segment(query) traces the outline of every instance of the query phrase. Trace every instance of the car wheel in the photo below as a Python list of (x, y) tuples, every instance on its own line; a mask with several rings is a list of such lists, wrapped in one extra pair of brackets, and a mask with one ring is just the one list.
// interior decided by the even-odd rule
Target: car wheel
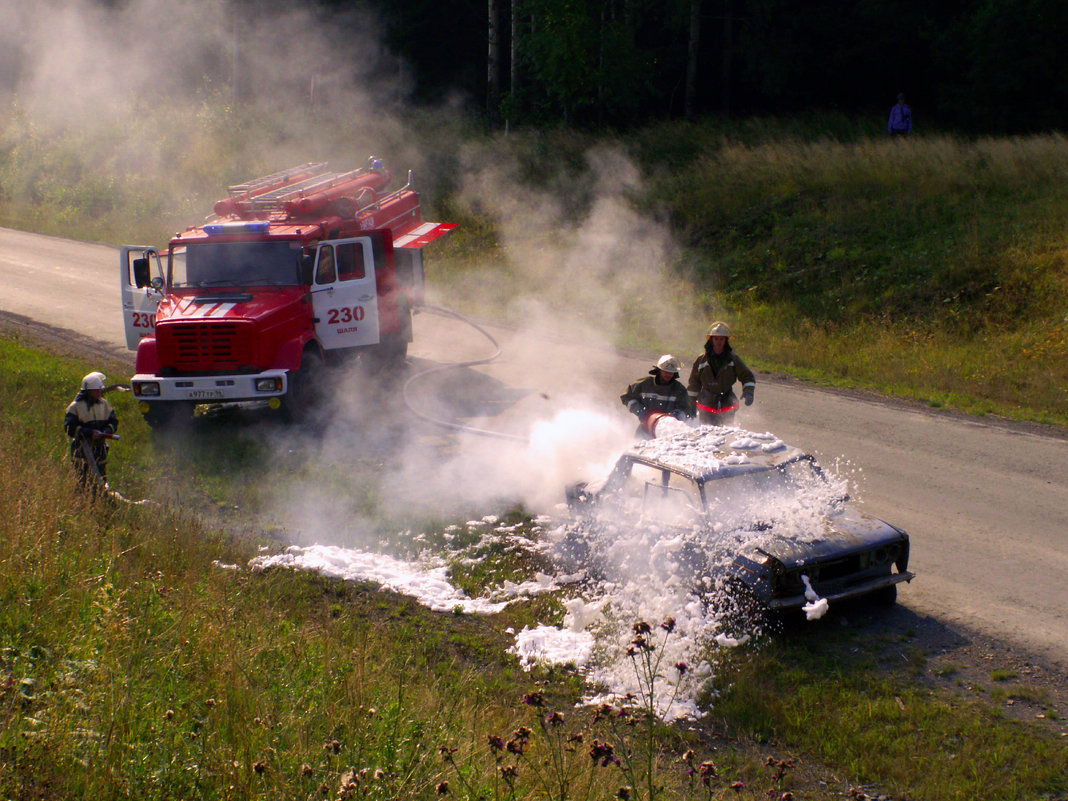
[(719, 632), (728, 637), (740, 640), (747, 636), (755, 639), (775, 626), (777, 618), (744, 582), (735, 578), (729, 578), (719, 587), (713, 591), (712, 611), (719, 621)]
[(871, 594), (872, 603), (885, 606), (891, 606), (895, 604), (897, 599), (897, 585), (895, 584), (880, 589)]

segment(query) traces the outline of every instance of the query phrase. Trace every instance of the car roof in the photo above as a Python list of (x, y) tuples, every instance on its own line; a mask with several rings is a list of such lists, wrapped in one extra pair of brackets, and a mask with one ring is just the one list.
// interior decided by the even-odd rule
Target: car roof
[(772, 469), (782, 464), (806, 457), (805, 452), (798, 448), (790, 446), (770, 432), (759, 433), (731, 427), (711, 426), (699, 426), (690, 430), (661, 438), (639, 441), (626, 451), (623, 458), (652, 466), (665, 468), (696, 481), (704, 481)]

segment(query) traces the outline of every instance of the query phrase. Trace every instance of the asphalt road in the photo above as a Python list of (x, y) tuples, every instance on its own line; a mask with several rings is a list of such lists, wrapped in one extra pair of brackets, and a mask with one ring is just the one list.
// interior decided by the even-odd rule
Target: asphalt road
[[(919, 577), (899, 592), (899, 603), (913, 614), (934, 619), (962, 633), (973, 631), (1005, 643), (1059, 672), (1068, 672), (1068, 435), (1063, 430), (973, 418), (758, 376), (757, 403), (739, 412), (737, 425), (759, 431), (767, 430), (814, 453), (827, 465), (843, 459), (857, 474), (857, 495), (865, 509), (906, 529), (912, 537), (912, 567)], [(73, 332), (127, 359), (119, 296), (117, 249), (0, 228), (0, 311)], [(565, 404), (572, 392), (587, 397), (600, 393), (611, 405), (628, 382), (644, 374), (652, 360), (566, 342), (557, 337), (490, 327), (502, 346), (501, 359), (478, 369), (515, 393), (516, 407), (547, 414)], [(413, 358), (440, 361), (480, 358), (490, 350), (485, 341), (456, 322), (423, 313), (417, 317)], [(564, 375), (581, 375), (569, 391)], [(697, 353), (679, 354), (688, 364)], [(745, 355), (743, 339), (736, 346)]]

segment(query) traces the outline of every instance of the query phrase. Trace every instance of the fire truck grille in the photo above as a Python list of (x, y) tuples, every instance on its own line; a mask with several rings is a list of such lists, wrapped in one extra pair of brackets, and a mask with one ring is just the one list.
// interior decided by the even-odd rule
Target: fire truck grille
[(164, 363), (180, 372), (207, 372), (223, 370), (236, 370), (254, 363), (252, 325), (240, 322), (233, 323), (227, 322), (203, 321), (199, 322), (184, 322), (171, 326), (160, 326), (157, 333)]

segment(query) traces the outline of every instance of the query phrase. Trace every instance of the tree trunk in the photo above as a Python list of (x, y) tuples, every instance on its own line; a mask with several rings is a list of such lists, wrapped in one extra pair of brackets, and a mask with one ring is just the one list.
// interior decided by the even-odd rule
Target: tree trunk
[(499, 123), (500, 99), (499, 37), (498, 22), (498, 0), (488, 0), (488, 24), (487, 31), (488, 35), (487, 66), (487, 114), (490, 126), (495, 129)]
[(725, 0), (725, 12), (723, 22), (723, 39), (721, 85), (721, 110), (724, 116), (730, 116), (731, 70), (733, 59), (733, 0)]
[(510, 106), (511, 116), (515, 116), (518, 112), (518, 91), (519, 77), (517, 64), (520, 45), (519, 0), (511, 0), (510, 7), (509, 76), (509, 91), (511, 99)]
[(684, 115), (687, 120), (693, 120), (696, 112), (697, 68), (700, 38), (701, 0), (691, 0), (690, 7), (689, 40), (688, 45), (684, 108)]

